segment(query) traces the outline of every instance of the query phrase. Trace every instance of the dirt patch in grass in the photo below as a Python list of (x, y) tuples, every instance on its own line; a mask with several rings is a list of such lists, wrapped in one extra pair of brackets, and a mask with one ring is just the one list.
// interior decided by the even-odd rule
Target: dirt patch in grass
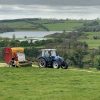
[(7, 67), (9, 66), (5, 63), (0, 63), (0, 67)]

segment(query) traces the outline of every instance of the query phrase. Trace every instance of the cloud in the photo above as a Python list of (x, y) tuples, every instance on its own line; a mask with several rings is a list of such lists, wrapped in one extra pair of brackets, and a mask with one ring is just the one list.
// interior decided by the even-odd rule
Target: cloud
[(19, 5), (15, 4), (17, 5), (0, 5), (0, 20), (5, 19), (10, 19), (25, 18), (56, 18), (61, 19), (59, 18), (64, 19), (68, 18), (75, 19), (91, 19), (100, 18), (100, 6), (55, 6), (39, 5)]
[(50, 5), (54, 6), (67, 5), (85, 5), (83, 6), (90, 5), (100, 5), (100, 0), (0, 0), (0, 4), (20, 4), (31, 5), (29, 4), (38, 5)]

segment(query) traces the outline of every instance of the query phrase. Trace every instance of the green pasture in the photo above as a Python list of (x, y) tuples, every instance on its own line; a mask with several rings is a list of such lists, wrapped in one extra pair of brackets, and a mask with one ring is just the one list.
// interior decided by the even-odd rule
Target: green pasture
[(83, 22), (77, 21), (71, 20), (73, 21), (68, 20), (70, 21), (66, 21), (63, 23), (53, 23), (49, 24), (51, 23), (47, 24), (44, 24), (44, 26), (46, 26), (49, 30), (56, 31), (62, 31), (63, 30), (70, 31), (74, 30), (79, 27), (82, 26)]
[(47, 28), (51, 31), (64, 31), (62, 30), (70, 31), (74, 30), (76, 28), (80, 27), (83, 23), (83, 21), (77, 20), (65, 20), (61, 22), (59, 20), (55, 22), (55, 21), (47, 19), (36, 20), (32, 19), (28, 21), (26, 20), (16, 20), (10, 21), (0, 22), (1, 26), (3, 25), (4, 26), (9, 26), (10, 28), (14, 28), (16, 30), (30, 30), (41, 31), (46, 30), (42, 28), (44, 27)]
[(26, 68), (0, 68), (0, 100), (100, 100), (100, 72), (95, 70), (90, 71), (92, 70), (68, 69), (69, 70), (61, 69), (50, 69), (48, 68), (42, 69), (30, 67)]
[(89, 39), (93, 39), (94, 36), (100, 36), (100, 32), (86, 32), (86, 34)]
[(88, 39), (83, 39), (79, 41), (86, 42), (91, 50), (91, 48), (96, 48), (100, 47), (100, 40)]
[(86, 42), (88, 44), (89, 48), (96, 48), (100, 47), (100, 39), (95, 39), (92, 37), (96, 36), (100, 36), (100, 32), (87, 32), (85, 33), (87, 37), (86, 39), (82, 39), (79, 41)]

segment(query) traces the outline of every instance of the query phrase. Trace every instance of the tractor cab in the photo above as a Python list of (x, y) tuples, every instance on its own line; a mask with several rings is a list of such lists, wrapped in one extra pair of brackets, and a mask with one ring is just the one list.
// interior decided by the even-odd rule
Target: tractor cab
[(56, 56), (56, 49), (42, 49), (42, 56), (45, 57), (43, 56), (47, 57)]

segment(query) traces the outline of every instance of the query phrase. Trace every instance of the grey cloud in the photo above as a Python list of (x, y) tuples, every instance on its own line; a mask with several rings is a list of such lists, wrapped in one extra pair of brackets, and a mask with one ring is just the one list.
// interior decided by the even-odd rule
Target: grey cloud
[(59, 5), (57, 6), (62, 5), (84, 5), (82, 6), (89, 5), (100, 5), (100, 0), (0, 0), (0, 4), (24, 4), (28, 5), (32, 4), (30, 5), (34, 4), (37, 5), (35, 4), (40, 5), (51, 5), (55, 6)]
[(37, 5), (0, 5), (0, 20), (5, 19), (9, 19), (24, 18), (60, 18), (64, 19), (62, 18), (66, 19), (64, 18), (81, 19), (79, 18), (87, 19), (91, 19), (100, 18), (100, 6), (47, 6), (39, 5), (41, 6)]

